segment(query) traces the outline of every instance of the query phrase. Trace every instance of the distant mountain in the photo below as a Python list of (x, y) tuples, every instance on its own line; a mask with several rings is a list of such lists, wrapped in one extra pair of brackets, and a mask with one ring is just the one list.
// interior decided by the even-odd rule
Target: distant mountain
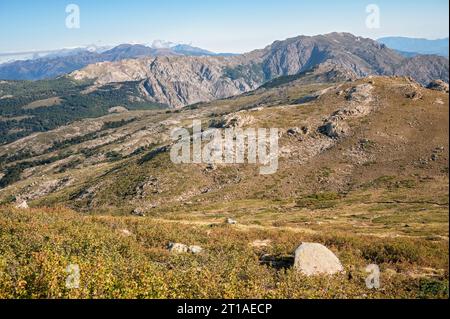
[(25, 54), (26, 60), (19, 60), (12, 62), (0, 64), (0, 80), (36, 80), (49, 79), (72, 72), (93, 63), (104, 62), (112, 62), (127, 59), (132, 59), (150, 56), (203, 56), (230, 55), (228, 54), (218, 54), (199, 48), (188, 45), (180, 44), (169, 44), (161, 42), (154, 43), (150, 46), (135, 44), (122, 44), (107, 50), (94, 47), (70, 49), (66, 49), (46, 52), (43, 57), (35, 56)]
[(414, 56), (418, 54), (434, 54), (447, 57), (449, 56), (449, 38), (440, 39), (434, 40), (423, 39), (419, 38), (397, 37), (386, 37), (378, 39), (378, 42), (382, 43), (392, 49), (396, 50), (400, 52), (406, 56)]
[(333, 69), (338, 70), (349, 78), (361, 78), (370, 75), (395, 75), (410, 76), (426, 86), (431, 80), (439, 79), (448, 82), (449, 78), (448, 59), (443, 57), (426, 55), (410, 58), (406, 58), (382, 44), (370, 39), (355, 36), (348, 33), (333, 33), (314, 37), (302, 36), (281, 41), (277, 41), (263, 49), (244, 54), (229, 57), (207, 56), (200, 57), (166, 56), (114, 62), (107, 62), (88, 66), (71, 74), (70, 77), (79, 80), (93, 80), (98, 86), (114, 82), (143, 81), (140, 90), (147, 100), (152, 102), (166, 104), (172, 107), (182, 107), (187, 105), (231, 96), (250, 91), (276, 78), (294, 75), (314, 69), (323, 70), (328, 73)]
[(43, 50), (23, 52), (12, 52), (0, 53), (0, 65), (5, 63), (9, 63), (17, 61), (35, 60), (42, 58), (47, 58), (64, 57), (87, 52), (93, 52), (102, 53), (112, 48), (114, 46), (104, 46), (90, 45), (84, 47), (66, 48), (55, 50)]

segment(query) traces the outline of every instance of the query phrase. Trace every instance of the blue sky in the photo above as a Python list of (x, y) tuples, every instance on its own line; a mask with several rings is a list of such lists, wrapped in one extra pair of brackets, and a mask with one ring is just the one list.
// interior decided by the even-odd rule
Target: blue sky
[[(156, 39), (161, 39), (175, 42), (188, 43), (217, 52), (244, 52), (257, 48), (261, 48), (274, 41), (303, 34), (312, 35), (338, 31), (343, 31), (376, 39), (382, 36), (396, 35), (429, 38), (440, 38), (448, 36), (448, 0), (394, 0), (345, 0), (341, 1), (321, 0), (142, 0), (0, 0), (0, 52), (13, 52), (33, 50), (42, 50), (93, 44), (102, 45), (131, 42), (148, 43)], [(81, 22), (80, 29), (69, 29), (65, 27), (66, 6), (72, 3), (79, 5)], [(366, 8), (370, 4), (377, 4), (380, 9), (380, 29), (367, 29), (365, 22), (367, 17)]]

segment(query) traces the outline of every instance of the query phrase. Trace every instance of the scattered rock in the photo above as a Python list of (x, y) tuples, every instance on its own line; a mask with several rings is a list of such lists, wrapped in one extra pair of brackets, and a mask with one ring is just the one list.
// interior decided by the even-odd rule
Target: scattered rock
[(132, 234), (129, 230), (125, 229), (121, 229), (120, 232), (121, 233), (125, 236), (127, 237), (132, 235)]
[(434, 104), (442, 105), (446, 104), (445, 103), (442, 99), (438, 98), (434, 101)]
[(29, 209), (29, 207), (26, 200), (18, 199), (16, 201), (15, 208), (22, 209)]
[(335, 121), (329, 121), (319, 128), (319, 132), (331, 138), (341, 138), (349, 135), (350, 129), (350, 128), (347, 123), (343, 122)]
[(336, 255), (323, 245), (316, 243), (304, 243), (299, 246), (295, 252), (294, 268), (308, 276), (318, 275), (322, 274), (329, 275), (340, 273), (344, 271), (343, 267)]
[(181, 254), (182, 253), (186, 253), (199, 254), (203, 252), (203, 248), (202, 247), (193, 245), (194, 246), (189, 246), (184, 244), (178, 243), (172, 243), (172, 242), (168, 244), (168, 248), (171, 253)]
[(145, 214), (145, 210), (142, 208), (138, 207), (133, 210), (131, 214), (135, 216), (143, 217), (147, 216)]
[(56, 192), (66, 187), (71, 185), (74, 180), (68, 177), (63, 177), (65, 178), (46, 181), (41, 181), (36, 185), (29, 185), (29, 186), (21, 196), (22, 199), (31, 201), (45, 196), (52, 193)]
[(169, 251), (172, 253), (187, 253), (189, 249), (190, 248), (186, 245), (178, 243), (169, 243), (168, 246)]
[(290, 136), (294, 136), (300, 134), (301, 130), (301, 129), (296, 127), (294, 128), (290, 128), (287, 130), (287, 134)]
[(310, 129), (306, 126), (301, 126), (303, 127), (299, 127), (289, 128), (286, 132), (288, 136), (291, 136), (304, 135), (308, 134), (309, 130)]
[(406, 92), (405, 95), (406, 97), (413, 100), (418, 100), (422, 98), (423, 96), (423, 95), (420, 91), (416, 90), (412, 90), (414, 91)]
[(449, 93), (449, 84), (441, 80), (434, 80), (428, 84), (427, 87), (428, 89)]
[(355, 86), (345, 91), (346, 94), (345, 97), (348, 101), (353, 101), (359, 103), (367, 103), (372, 100), (371, 93), (374, 87), (370, 84), (361, 84), (356, 86)]
[(123, 106), (117, 106), (110, 108), (108, 111), (108, 113), (123, 113), (128, 112), (128, 109)]

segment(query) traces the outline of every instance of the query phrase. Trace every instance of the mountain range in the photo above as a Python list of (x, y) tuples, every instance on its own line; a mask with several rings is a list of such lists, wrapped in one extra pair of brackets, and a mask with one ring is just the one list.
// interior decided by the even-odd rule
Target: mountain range
[[(353, 80), (371, 75), (408, 76), (425, 86), (437, 79), (449, 82), (448, 58), (434, 55), (420, 55), (409, 58), (403, 56), (376, 41), (346, 33), (332, 33), (313, 37), (303, 36), (275, 42), (265, 48), (244, 54), (226, 56), (208, 55), (201, 49), (183, 45), (160, 45), (153, 47), (125, 44), (100, 53), (94, 52), (84, 52), (62, 58), (54, 57), (24, 62), (17, 62), (0, 66), (0, 78), (8, 78), (7, 73), (12, 77), (19, 75), (28, 78), (39, 78), (45, 74), (62, 75), (55, 79), (32, 81), (0, 80), (0, 143), (8, 143), (37, 132), (48, 131), (77, 120), (106, 115), (110, 109), (119, 106), (129, 109), (181, 108), (186, 106), (235, 96), (278, 83), (289, 81), (296, 77), (308, 74), (318, 82)], [(77, 69), (69, 74), (64, 74), (71, 69)]]
[[(236, 56), (207, 56), (168, 54), (176, 46), (160, 44), (156, 49), (159, 56), (148, 56), (148, 46), (124, 45), (98, 54), (109, 61), (97, 62), (56, 78), (33, 81), (0, 80), (0, 298), (126, 298), (240, 298), (355, 298), (403, 299), (448, 298), (449, 204), (449, 103), (448, 58), (431, 55), (420, 55), (408, 58), (378, 42), (344, 33), (334, 33), (312, 37), (302, 36), (274, 43), (263, 49)], [(248, 155), (244, 163), (210, 162), (203, 157), (209, 147), (204, 139), (216, 128), (248, 132), (277, 128), (277, 146), (269, 157), (277, 160), (276, 173), (260, 175), (264, 160), (258, 142), (258, 164), (252, 164)], [(181, 129), (195, 135), (194, 121), (202, 122), (202, 162), (178, 164), (171, 159), (174, 144), (173, 131)], [(306, 261), (317, 271), (312, 277), (297, 266), (299, 250), (305, 243), (326, 248), (341, 267), (332, 276), (319, 253), (309, 252)], [(380, 289), (367, 289), (367, 265), (377, 265), (382, 276)], [(79, 289), (67, 289), (68, 265), (78, 266), (81, 273)], [(47, 65), (49, 70), (64, 69), (63, 58)], [(194, 152), (196, 138), (183, 139)], [(238, 151), (237, 140), (226, 144)], [(242, 143), (250, 148), (250, 133)]]
[(141, 44), (122, 44), (118, 46), (106, 49), (104, 47), (100, 48), (92, 48), (94, 47), (83, 48), (67, 49), (55, 51), (45, 52), (43, 57), (39, 57), (39, 53), (28, 53), (24, 55), (27, 57), (37, 56), (37, 58), (33, 58), (0, 64), (0, 79), (9, 80), (38, 80), (55, 78), (94, 63), (109, 61), (118, 61), (124, 59), (129, 59), (150, 56), (165, 56), (169, 55), (178, 56), (226, 56), (232, 54), (218, 54), (199, 48), (184, 44), (175, 44), (170, 46), (161, 44), (154, 43), (150, 46)]
[(322, 66), (318, 69), (340, 68), (350, 76), (358, 78), (370, 75), (389, 75), (410, 76), (424, 85), (438, 78), (448, 83), (449, 77), (448, 58), (431, 55), (423, 55), (407, 58), (373, 40), (352, 35), (348, 33), (332, 33), (313, 37), (301, 36), (281, 41), (277, 41), (263, 49), (240, 55), (228, 57), (201, 57), (155, 56), (138, 59), (93, 64), (72, 73), (68, 77), (77, 80), (92, 80), (99, 86), (114, 82), (141, 81), (141, 91), (143, 96), (151, 102), (167, 104), (172, 107), (179, 107), (200, 102), (227, 97), (252, 90), (275, 78), (297, 74)]

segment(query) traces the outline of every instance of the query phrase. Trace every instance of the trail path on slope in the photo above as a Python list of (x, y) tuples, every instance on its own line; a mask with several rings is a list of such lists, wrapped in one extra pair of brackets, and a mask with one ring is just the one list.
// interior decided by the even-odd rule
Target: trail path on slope
[[(323, 231), (317, 230), (301, 227), (277, 226), (247, 225), (249, 224), (236, 224), (231, 226), (235, 229), (244, 231), (255, 230), (261, 230), (268, 231), (266, 230), (281, 231), (288, 231), (298, 233), (312, 234), (313, 235), (323, 233)], [(200, 226), (223, 225), (225, 222), (207, 221), (176, 220), (158, 218), (151, 218), (154, 222), (169, 223), (178, 224), (194, 226)], [(367, 236), (381, 238), (425, 238), (429, 237), (420, 235), (417, 236), (400, 234), (389, 232), (381, 234), (377, 233), (359, 233), (356, 235), (363, 236)], [(436, 236), (441, 240), (449, 241), (449, 238), (446, 236)]]

